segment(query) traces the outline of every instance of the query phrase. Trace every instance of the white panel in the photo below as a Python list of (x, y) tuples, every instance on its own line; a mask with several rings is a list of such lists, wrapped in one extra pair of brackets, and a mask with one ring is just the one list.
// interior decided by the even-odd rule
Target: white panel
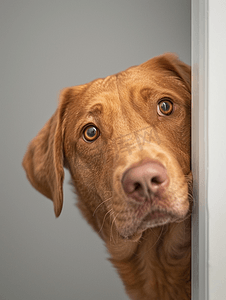
[(192, 300), (206, 300), (208, 297), (208, 275), (207, 264), (208, 258), (207, 235), (208, 237), (207, 228), (208, 213), (207, 208), (207, 160), (208, 148), (207, 139), (208, 121), (207, 116), (208, 100), (207, 77), (208, 72), (207, 49), (208, 33), (207, 0), (203, 1), (192, 0), (192, 167), (193, 175), (194, 201), (192, 219)]
[(226, 0), (209, 0), (209, 172), (208, 191), (209, 221), (209, 300), (217, 300), (226, 299), (226, 177), (225, 173), (226, 167), (226, 116), (225, 112), (226, 96), (226, 77), (225, 73), (226, 67), (226, 62), (225, 58), (226, 50)]

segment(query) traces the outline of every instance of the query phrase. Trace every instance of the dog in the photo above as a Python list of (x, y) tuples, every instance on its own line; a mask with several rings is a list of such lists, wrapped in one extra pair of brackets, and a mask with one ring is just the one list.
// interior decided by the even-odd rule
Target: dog
[(191, 136), (191, 69), (174, 54), (167, 53), (151, 59), (144, 63), (103, 79), (98, 79), (89, 83), (64, 89), (61, 93), (58, 107), (55, 113), (29, 145), (23, 160), (23, 166), (33, 187), (53, 201), (56, 218), (60, 215), (63, 203), (63, 193), (64, 167), (69, 170), (78, 200), (77, 205), (88, 222), (104, 241), (109, 252), (111, 262), (116, 268), (123, 282), (127, 293), (132, 300), (187, 300), (191, 298), (191, 279), (190, 275), (191, 253), (191, 225), (190, 221), (192, 200), (192, 180), (190, 160)]

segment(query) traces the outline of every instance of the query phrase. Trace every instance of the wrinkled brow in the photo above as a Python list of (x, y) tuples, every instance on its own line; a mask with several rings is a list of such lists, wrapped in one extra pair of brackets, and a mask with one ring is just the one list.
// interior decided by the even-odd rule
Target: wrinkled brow
[(103, 104), (101, 103), (97, 103), (93, 105), (87, 109), (87, 110), (86, 116), (90, 117), (89, 116), (97, 117), (102, 114), (103, 114)]

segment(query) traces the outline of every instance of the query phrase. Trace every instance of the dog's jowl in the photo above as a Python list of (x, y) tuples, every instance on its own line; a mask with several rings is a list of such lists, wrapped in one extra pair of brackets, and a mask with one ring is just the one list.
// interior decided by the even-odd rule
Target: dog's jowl
[(181, 61), (173, 54), (164, 54), (139, 65), (103, 79), (98, 79), (83, 85), (67, 88), (62, 91), (58, 108), (54, 114), (30, 144), (24, 157), (23, 164), (30, 182), (40, 192), (52, 200), (56, 216), (60, 215), (63, 204), (63, 192), (64, 168), (68, 168), (77, 196), (77, 204), (87, 221), (105, 242), (112, 262), (117, 269), (127, 292), (131, 299), (140, 300), (187, 300), (191, 298), (190, 285), (190, 218), (192, 198), (191, 193), (192, 178), (190, 168), (190, 132), (191, 88), (190, 67)]

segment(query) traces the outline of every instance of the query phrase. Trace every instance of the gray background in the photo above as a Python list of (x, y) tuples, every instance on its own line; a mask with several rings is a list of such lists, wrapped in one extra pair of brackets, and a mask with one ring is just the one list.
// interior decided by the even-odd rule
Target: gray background
[(104, 77), (145, 61), (154, 56), (167, 52), (176, 52), (183, 61), (190, 64), (190, 0), (170, 0), (146, 1), (122, 0), (106, 1), (102, 0), (26, 1), (0, 0), (0, 87), (1, 91), (0, 108), (1, 159), (0, 182), (0, 300), (63, 300), (128, 299), (118, 275), (108, 260), (108, 255), (102, 241), (86, 223), (75, 206), (75, 197), (68, 183), (69, 177), (67, 172), (64, 187), (64, 206), (62, 214), (57, 220), (54, 216), (52, 202), (33, 189), (27, 180), (21, 164), (28, 142), (33, 138), (55, 111), (60, 90), (65, 87), (85, 83), (99, 77)]

